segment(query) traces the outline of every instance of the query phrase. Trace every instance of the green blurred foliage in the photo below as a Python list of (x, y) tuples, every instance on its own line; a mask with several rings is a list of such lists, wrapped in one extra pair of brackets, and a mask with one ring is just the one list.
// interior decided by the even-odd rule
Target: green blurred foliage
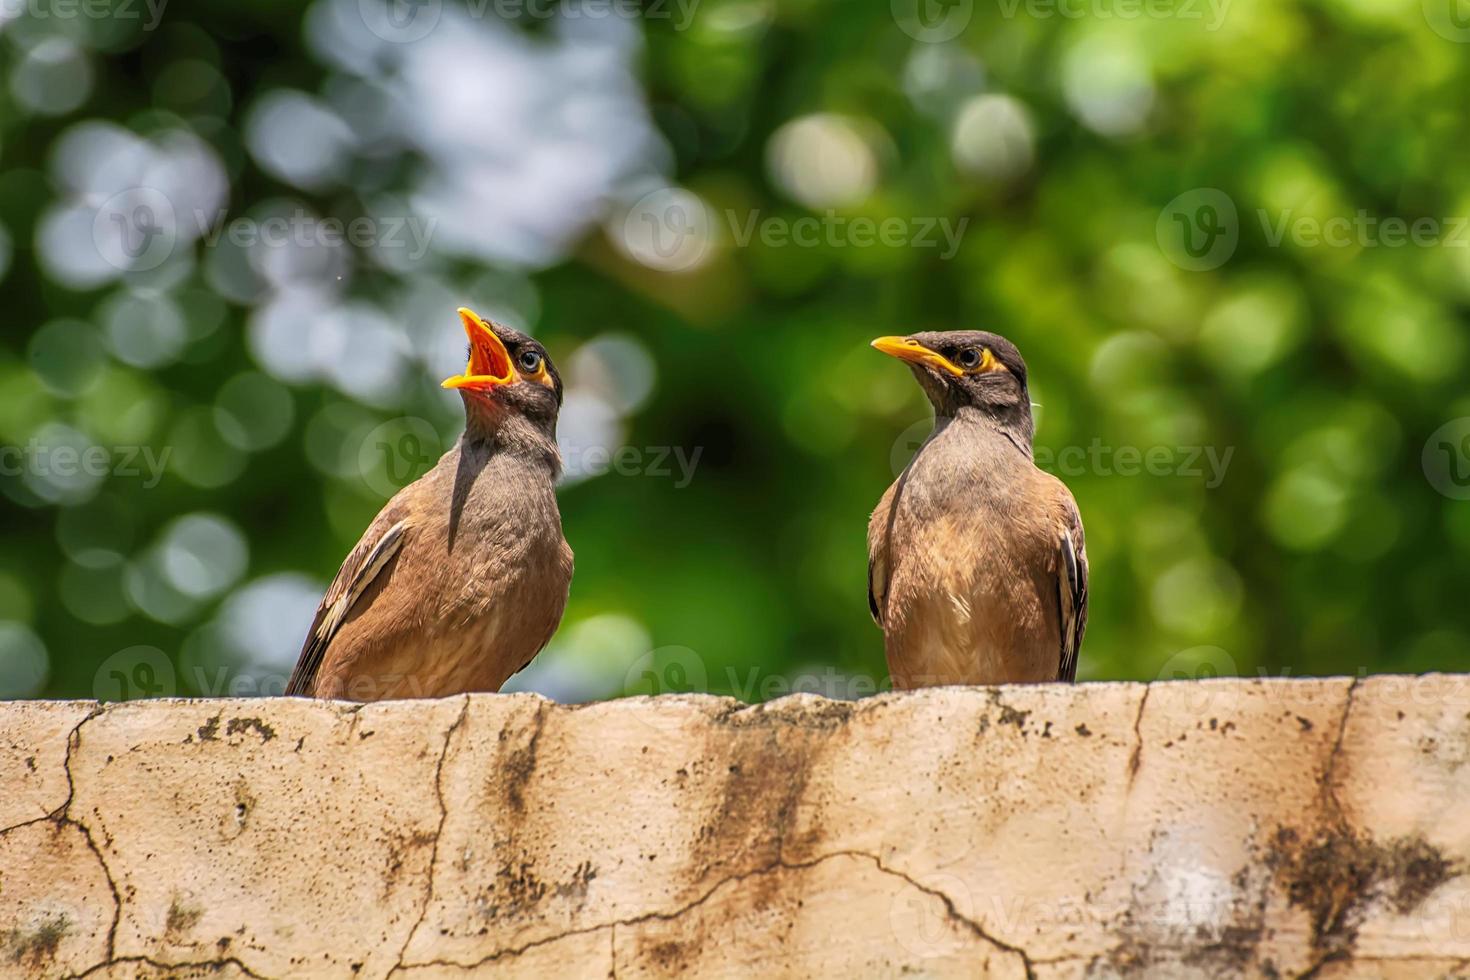
[[(1470, 50), (1416, 3), (1296, 0), (1148, 5), (1154, 16), (1106, 16), (1127, 3), (1071, 3), (1066, 17), (1034, 4), (949, 4), (968, 20), (950, 41), (916, 41), (892, 5), (816, 0), (702, 0), (689, 18), (642, 17), (635, 62), (649, 116), (668, 147), (668, 178), (699, 195), (713, 214), (710, 247), (692, 270), (649, 269), (611, 241), (621, 220), (592, 214), (564, 253), (543, 268), (509, 268), (504, 282), (531, 295), (529, 323), (563, 365), (578, 346), (609, 331), (636, 339), (657, 366), (653, 396), (628, 417), (625, 444), (701, 452), (692, 482), (610, 473), (566, 486), (561, 507), (578, 565), (563, 635), (545, 655), (572, 670), (612, 672), (602, 696), (632, 690), (623, 670), (693, 656), (684, 686), (763, 697), (804, 672), (882, 678), (882, 645), (864, 602), (866, 516), (921, 434), (929, 409), (907, 371), (865, 347), (878, 334), (973, 326), (1007, 334), (1028, 358), (1038, 416), (1037, 446), (1075, 492), (1088, 530), (1093, 609), (1079, 674), (1086, 679), (1144, 679), (1221, 672), (1301, 675), (1470, 668), (1470, 609), (1461, 597), (1470, 559), (1470, 502), (1440, 491), (1427, 468), (1437, 429), (1470, 414), (1466, 367), (1470, 269), (1470, 136), (1458, 105), (1470, 79)], [(0, 442), (15, 448), (59, 424), (95, 445), (169, 452), (158, 481), (113, 474), (58, 501), (7, 471), (0, 562), (1, 679), (11, 693), (91, 697), (105, 661), (140, 645), (162, 650), (180, 693), (205, 691), (190, 667), (252, 670), (250, 650), (222, 653), (220, 609), (235, 589), (266, 576), (296, 574), (297, 590), (323, 587), (385, 497), (354, 463), (363, 430), (405, 415), (430, 419), (448, 444), (458, 411), (423, 372), (394, 400), (357, 399), (322, 381), (278, 378), (246, 339), (252, 304), (218, 293), (204, 257), (166, 284), (127, 278), (78, 287), (51, 273), (37, 240), (58, 199), (57, 142), (82, 120), (106, 120), (144, 136), (173, 128), (197, 134), (222, 160), (232, 218), (284, 197), (346, 220), (366, 210), (364, 187), (399, 194), (414, 174), (414, 153), (359, 157), (351, 180), (304, 189), (261, 167), (242, 134), (262, 94), (285, 88), (330, 97), (343, 80), (302, 37), (312, 12), (261, 0), (169, 5), (156, 31), (136, 21), (15, 16), (0, 29), (0, 278), (7, 328), (0, 340)], [(732, 223), (828, 215), (808, 184), (850, 180), (852, 166), (872, 170), (860, 193), (831, 205), (834, 216), (967, 223), (956, 254), (904, 245), (736, 243)], [(1212, 269), (1183, 268), (1169, 239), (1171, 202), (1200, 188), (1222, 191), (1236, 209), (1234, 252)], [(430, 263), (357, 275), (341, 298), (392, 311), (392, 297), (429, 273), (469, 295), (501, 289), (476, 259), (440, 255)], [(1356, 218), (1437, 221), (1436, 243), (1316, 245), (1272, 232), (1277, 223)], [(149, 596), (154, 545), (180, 515), (197, 515), (209, 562), (164, 573), (175, 585), (199, 573), (225, 582)], [(780, 149), (792, 121), (816, 119), (857, 147), (857, 165)], [(119, 331), (167, 332), (170, 356), (139, 364), (118, 356)], [(77, 103), (36, 62), (38, 48), (72, 79), (81, 63), (91, 78)], [(1153, 451), (1168, 472), (1120, 474), (1120, 453)], [(535, 45), (555, 24), (513, 21)], [(36, 642), (45, 649), (45, 679), (31, 676)]]

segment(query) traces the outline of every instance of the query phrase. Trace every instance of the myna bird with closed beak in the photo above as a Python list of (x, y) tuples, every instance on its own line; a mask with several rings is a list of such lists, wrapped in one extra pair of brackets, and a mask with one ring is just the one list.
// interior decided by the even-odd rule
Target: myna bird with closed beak
[(573, 570), (573, 553), (565, 541), (554, 486), (561, 464), (554, 434), (564, 386), (541, 343), (513, 329), (487, 322), (466, 308), (458, 312), (470, 342), (467, 371), (442, 382), (462, 395), (466, 420), (464, 434), (430, 471), (390, 499), (346, 559), (319, 606), (286, 694), (364, 701), (496, 691), (548, 643), (563, 615)]
[(1074, 680), (1088, 609), (1088, 568), (1080, 513), (1067, 486), (1035, 465), (1032, 446), (1034, 429), (1026, 366), (1016, 346), (994, 333), (957, 330), (878, 338), (871, 346), (907, 363), (934, 408), (936, 426), (904, 471), (882, 497), (869, 522), (868, 604), (884, 635), (887, 660), (894, 688)]

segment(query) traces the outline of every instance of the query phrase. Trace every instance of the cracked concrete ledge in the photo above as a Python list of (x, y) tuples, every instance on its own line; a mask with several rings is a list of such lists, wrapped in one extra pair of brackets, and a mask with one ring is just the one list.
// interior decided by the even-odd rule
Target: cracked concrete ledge
[(750, 708), (716, 697), (679, 696), (564, 707), (525, 694), (355, 706), (298, 700), (0, 703), (0, 977), (166, 978), (748, 975), (1079, 977), (1083, 976), (1470, 977), (1470, 676), (939, 689), (845, 704), (802, 695)]

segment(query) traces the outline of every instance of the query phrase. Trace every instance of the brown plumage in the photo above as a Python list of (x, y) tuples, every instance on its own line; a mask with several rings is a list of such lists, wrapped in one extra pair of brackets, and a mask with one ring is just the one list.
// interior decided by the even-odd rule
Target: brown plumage
[(573, 554), (563, 537), (554, 484), (561, 465), (554, 434), (563, 386), (543, 347), (530, 337), (459, 310), (471, 345), (466, 373), (443, 383), (462, 392), (467, 428), (456, 445), (422, 478), (401, 490), (385, 506), (346, 559), (318, 609), (286, 694), (360, 701), (444, 696), (471, 691), (496, 691), (546, 645), (561, 620), (572, 574)]
[(872, 346), (907, 362), (935, 408), (936, 428), (879, 503), (869, 523), (869, 603), (873, 617), (884, 632), (887, 660), (894, 688), (1073, 680), (1088, 613), (1088, 571), (1082, 524), (1076, 504), (1064, 484), (1035, 466), (1032, 453), (1033, 423), (1024, 361), (1013, 344), (992, 333), (966, 331), (879, 338)]

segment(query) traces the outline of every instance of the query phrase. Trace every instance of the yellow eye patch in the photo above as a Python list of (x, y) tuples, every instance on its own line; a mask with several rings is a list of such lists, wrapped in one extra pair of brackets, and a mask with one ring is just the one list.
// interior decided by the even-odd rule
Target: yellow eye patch
[(965, 348), (954, 355), (957, 360), (965, 361), (978, 355), (978, 361), (967, 366), (924, 346), (911, 338), (893, 336), (878, 338), (872, 342), (871, 346), (883, 353), (911, 363), (928, 365), (957, 376), (980, 374), (997, 371), (1008, 371), (1005, 365), (997, 359), (989, 348)]
[(554, 389), (555, 384), (547, 368), (547, 358), (543, 355), (538, 357), (536, 370), (530, 372), (526, 371), (520, 363), (520, 359), (517, 357), (516, 372), (523, 381), (538, 383), (548, 388)]

